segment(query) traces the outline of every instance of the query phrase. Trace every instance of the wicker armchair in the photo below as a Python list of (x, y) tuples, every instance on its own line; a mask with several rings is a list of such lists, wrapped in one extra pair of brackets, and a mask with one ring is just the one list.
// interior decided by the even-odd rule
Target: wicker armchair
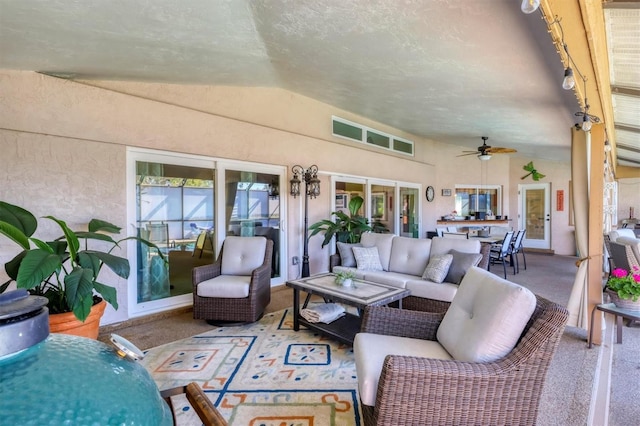
[[(263, 237), (227, 237), (221, 249), (217, 260), (213, 264), (194, 268), (192, 272), (193, 294), (193, 311), (194, 319), (203, 319), (212, 324), (225, 323), (245, 323), (257, 321), (263, 314), (271, 298), (271, 289), (270, 285), (273, 248), (273, 242)], [(237, 265), (249, 258), (253, 258), (251, 265)], [(232, 273), (243, 267), (246, 271), (239, 273)], [(248, 284), (248, 292), (243, 293)]]
[[(562, 335), (568, 316), (567, 310), (559, 305), (536, 296), (537, 305), (515, 348), (505, 357), (494, 362), (478, 363), (389, 355), (385, 359), (377, 389), (375, 407), (362, 405), (363, 416), (365, 425), (416, 425), (423, 424), (446, 425), (532, 425), (536, 423), (540, 398), (548, 367)], [(445, 313), (422, 312), (396, 309), (385, 307), (370, 307), (365, 310), (362, 326), (364, 332), (432, 340), (436, 340), (436, 333)]]

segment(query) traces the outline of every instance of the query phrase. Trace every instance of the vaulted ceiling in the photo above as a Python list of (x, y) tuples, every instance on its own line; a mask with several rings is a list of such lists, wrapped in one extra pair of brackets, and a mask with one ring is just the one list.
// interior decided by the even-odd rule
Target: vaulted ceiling
[[(99, 79), (190, 84), (281, 87), (423, 137), (457, 145), (464, 149), (478, 147), (482, 136), (490, 136), (490, 144), (514, 149), (527, 157), (569, 160), (571, 127), (581, 119), (574, 114), (584, 109), (585, 94), (590, 105), (589, 112), (605, 121), (608, 135), (621, 165), (640, 166), (638, 75), (638, 15), (637, 3), (622, 0), (606, 2), (591, 0), (542, 0), (542, 7), (531, 15), (520, 12), (520, 0), (270, 0), (46, 0), (0, 0), (0, 68), (38, 71), (73, 79)], [(579, 80), (575, 90), (565, 91), (561, 87), (567, 52), (587, 81)]]

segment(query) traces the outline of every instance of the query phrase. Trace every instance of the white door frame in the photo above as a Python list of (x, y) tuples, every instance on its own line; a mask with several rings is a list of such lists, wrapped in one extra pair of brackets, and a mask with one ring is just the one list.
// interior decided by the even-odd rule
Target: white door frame
[[(551, 248), (551, 206), (550, 193), (551, 195), (550, 183), (535, 183), (531, 184), (519, 184), (518, 187), (518, 225), (519, 229), (528, 229), (523, 242), (523, 246), (529, 248), (545, 249), (547, 250)], [(527, 217), (528, 217), (526, 201), (526, 191), (531, 190), (540, 190), (544, 190), (544, 217), (539, 219), (538, 225), (543, 224), (543, 238), (530, 238), (535, 234), (531, 231), (531, 226), (536, 226), (528, 222)]]

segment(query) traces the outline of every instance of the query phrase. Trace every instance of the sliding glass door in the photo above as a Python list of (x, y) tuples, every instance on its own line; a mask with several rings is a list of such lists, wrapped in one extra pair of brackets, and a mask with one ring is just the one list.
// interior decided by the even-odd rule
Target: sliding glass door
[(258, 236), (263, 236), (274, 242), (274, 253), (272, 261), (272, 278), (281, 278), (280, 251), (281, 231), (280, 224), (281, 216), (280, 193), (280, 176), (276, 174), (234, 170), (226, 169), (225, 174), (225, 227), (226, 235), (232, 235), (245, 237)]
[(128, 218), (136, 234), (152, 242), (160, 249), (161, 255), (144, 245), (131, 242), (128, 247), (132, 273), (129, 279), (129, 310), (133, 316), (192, 304), (192, 269), (197, 266), (214, 263), (217, 253), (227, 235), (252, 236), (263, 236), (275, 242), (272, 263), (272, 285), (284, 282), (283, 274), (286, 251), (281, 233), (281, 218), (284, 214), (279, 191), (287, 170), (283, 167), (231, 161), (216, 161), (205, 157), (167, 153), (131, 148), (128, 154)]
[(142, 243), (137, 245), (137, 304), (191, 293), (191, 271), (193, 267), (213, 262), (215, 255), (213, 243), (214, 233), (214, 169), (145, 161), (136, 161), (136, 227), (138, 235), (154, 243), (161, 251), (162, 257)]

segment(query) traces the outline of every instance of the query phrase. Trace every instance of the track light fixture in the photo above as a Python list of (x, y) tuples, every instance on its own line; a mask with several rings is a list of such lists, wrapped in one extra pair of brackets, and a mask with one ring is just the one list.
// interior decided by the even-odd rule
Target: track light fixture
[(521, 4), (521, 8), (522, 12), (526, 14), (530, 14), (534, 12), (539, 8), (540, 4), (540, 0), (523, 0)]

